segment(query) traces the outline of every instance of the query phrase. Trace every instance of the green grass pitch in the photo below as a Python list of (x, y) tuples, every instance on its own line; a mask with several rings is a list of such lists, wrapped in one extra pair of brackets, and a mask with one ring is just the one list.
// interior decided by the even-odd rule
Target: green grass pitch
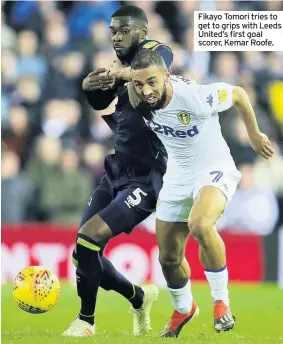
[[(59, 336), (75, 318), (79, 304), (74, 286), (63, 284), (59, 303), (49, 313), (37, 315), (31, 315), (17, 308), (12, 299), (11, 292), (11, 285), (2, 285), (2, 344), (42, 344), (72, 343), (129, 344), (166, 343), (177, 340), (173, 338), (161, 339), (157, 337), (159, 330), (163, 328), (172, 311), (170, 300), (165, 289), (161, 289), (159, 299), (152, 311), (152, 333), (144, 337), (135, 337), (131, 335), (132, 318), (127, 301), (113, 292), (100, 291), (96, 314), (97, 336), (88, 338), (63, 338)], [(184, 328), (177, 342), (181, 344), (217, 343), (222, 344), (283, 344), (283, 290), (278, 289), (275, 285), (230, 285), (230, 293), (233, 312), (237, 318), (236, 326), (233, 331), (217, 334), (212, 327), (212, 306), (208, 286), (204, 284), (193, 284), (193, 291), (197, 302), (200, 308), (200, 314), (198, 318)]]

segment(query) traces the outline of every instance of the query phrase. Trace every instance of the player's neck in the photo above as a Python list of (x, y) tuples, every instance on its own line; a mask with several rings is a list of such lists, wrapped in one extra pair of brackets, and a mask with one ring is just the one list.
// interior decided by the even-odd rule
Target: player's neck
[(167, 107), (171, 100), (173, 95), (173, 88), (170, 82), (167, 84), (166, 85), (166, 99), (162, 108), (163, 108), (163, 109)]

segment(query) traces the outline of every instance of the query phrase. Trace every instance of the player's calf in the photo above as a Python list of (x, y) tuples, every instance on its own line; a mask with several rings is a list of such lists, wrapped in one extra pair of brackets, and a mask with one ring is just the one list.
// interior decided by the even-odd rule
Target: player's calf
[(173, 254), (168, 253), (164, 254), (160, 253), (159, 257), (159, 261), (161, 265), (164, 276), (166, 280), (167, 284), (174, 288), (183, 287), (186, 283), (188, 279), (188, 276), (186, 272), (181, 266), (183, 260), (182, 256), (178, 257), (173, 255)]
[(63, 334), (65, 336), (80, 337), (93, 335), (95, 331), (94, 315), (97, 293), (102, 273), (102, 266), (100, 256), (99, 254), (100, 248), (99, 244), (87, 236), (80, 233), (77, 235), (76, 249), (73, 253), (73, 261), (76, 267), (77, 289), (78, 295), (81, 299), (81, 308), (79, 314), (75, 320)]
[(101, 260), (103, 268), (103, 271), (100, 283), (100, 287), (106, 290), (113, 290), (126, 298), (132, 305), (133, 309), (139, 309), (142, 307), (144, 299), (144, 293), (143, 289), (139, 286), (133, 284), (128, 280), (118, 271), (117, 271), (113, 265), (106, 257), (102, 256)]
[(97, 243), (88, 237), (84, 235), (79, 233), (77, 239), (76, 251), (77, 255), (77, 262), (78, 264), (76, 272), (77, 282), (77, 287), (78, 295), (81, 299), (81, 309), (78, 317), (82, 320), (89, 323), (90, 325), (94, 325), (94, 315), (97, 293), (99, 286), (102, 273), (102, 266), (100, 256), (99, 254), (100, 248)]
[(77, 276), (77, 288), (78, 294), (81, 299), (81, 309), (78, 318), (92, 325), (94, 324), (94, 314), (98, 289), (102, 275), (102, 264), (100, 254), (101, 250), (112, 235), (112, 232), (105, 222), (97, 215), (96, 215), (91, 218), (80, 228), (77, 239), (76, 251), (77, 259), (77, 268), (76, 272)]

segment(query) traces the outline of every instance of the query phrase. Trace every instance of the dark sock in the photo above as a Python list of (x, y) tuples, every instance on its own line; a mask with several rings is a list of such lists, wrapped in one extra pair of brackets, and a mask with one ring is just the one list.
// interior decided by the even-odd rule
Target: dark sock
[(93, 326), (94, 324), (94, 315), (90, 316), (85, 316), (81, 314), (79, 314), (78, 317), (79, 319), (87, 322), (91, 325)]
[[(92, 325), (94, 324), (94, 315), (96, 303), (97, 294), (102, 274), (102, 265), (99, 253), (96, 249), (98, 245), (94, 241), (87, 237), (83, 235), (79, 234), (76, 249), (78, 264), (76, 272), (77, 278), (77, 287), (78, 295), (81, 299), (81, 308), (80, 313), (78, 317), (82, 320), (86, 321)], [(82, 239), (80, 242), (80, 238)]]
[(120, 294), (126, 298), (132, 304), (133, 308), (138, 309), (142, 306), (144, 295), (142, 288), (138, 286), (133, 284), (128, 280), (119, 272), (115, 268), (113, 265), (106, 257), (102, 256), (101, 259), (103, 270), (102, 276), (100, 282), (100, 287), (106, 290), (112, 290)]

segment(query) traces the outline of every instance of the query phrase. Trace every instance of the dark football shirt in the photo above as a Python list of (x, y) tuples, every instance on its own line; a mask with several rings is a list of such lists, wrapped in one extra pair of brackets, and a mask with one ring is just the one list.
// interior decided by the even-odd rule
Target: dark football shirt
[[(131, 166), (147, 169), (156, 169), (164, 173), (166, 169), (166, 152), (164, 146), (155, 134), (147, 126), (141, 116), (137, 114), (130, 104), (127, 89), (124, 84), (115, 88), (117, 90), (86, 92), (87, 97), (90, 104), (94, 109), (102, 109), (107, 107), (117, 95), (118, 101), (116, 107), (116, 111), (110, 115), (102, 116), (113, 132), (116, 144), (115, 147), (115, 153), (118, 160), (122, 165)], [(173, 54), (171, 49), (167, 46), (159, 42), (150, 40), (145, 40), (140, 44), (137, 52), (144, 48), (157, 51), (163, 58), (168, 68), (172, 65), (173, 59)]]

